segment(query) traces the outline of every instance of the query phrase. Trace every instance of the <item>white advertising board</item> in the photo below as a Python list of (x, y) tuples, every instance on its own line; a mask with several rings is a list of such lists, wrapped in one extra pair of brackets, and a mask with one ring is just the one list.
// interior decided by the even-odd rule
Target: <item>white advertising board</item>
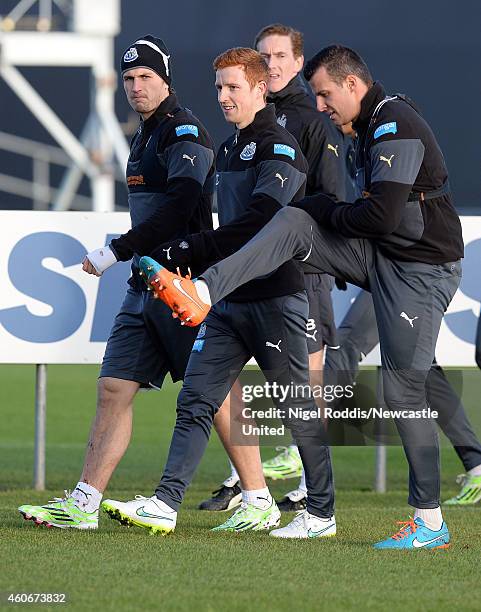
[(2, 283), (0, 298), (0, 363), (97, 363), (101, 361), (113, 319), (121, 303), (131, 265), (122, 263), (112, 267), (100, 278), (84, 273), (79, 265), (86, 253), (107, 244), (111, 238), (128, 230), (130, 226), (129, 213), (86, 213), (76, 212), (0, 211), (0, 276)]
[[(2, 280), (0, 296), (0, 363), (100, 363), (113, 319), (122, 301), (131, 264), (119, 263), (111, 268), (100, 278), (85, 274), (79, 265), (85, 253), (109, 242), (112, 237), (126, 231), (130, 225), (129, 213), (97, 213), (18, 211), (0, 211), (0, 276)], [(474, 343), (481, 298), (481, 217), (464, 216), (462, 220), (466, 251), (462, 283), (443, 321), (436, 354), (441, 365), (474, 366)], [(333, 295), (337, 324), (341, 320), (358, 290), (351, 286), (347, 292), (334, 291)], [(376, 348), (363, 363), (379, 364), (379, 352)]]

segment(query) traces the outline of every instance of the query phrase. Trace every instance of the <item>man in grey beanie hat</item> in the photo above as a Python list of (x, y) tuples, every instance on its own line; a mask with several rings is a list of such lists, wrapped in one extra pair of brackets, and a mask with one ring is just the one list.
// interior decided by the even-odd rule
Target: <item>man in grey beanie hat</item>
[(212, 228), (212, 201), (215, 177), (213, 144), (204, 126), (189, 110), (180, 106), (171, 87), (172, 79), (169, 50), (161, 39), (148, 35), (135, 40), (122, 54), (121, 67), (124, 89), (130, 105), (140, 116), (140, 126), (132, 140), (126, 174), (132, 229), (104, 246), (87, 254), (83, 261), (83, 271), (99, 276), (118, 261), (132, 260), (132, 273), (124, 302), (115, 320), (107, 344), (98, 382), (97, 412), (91, 430), (82, 473), (72, 494), (44, 506), (23, 505), (18, 509), (24, 517), (37, 523), (62, 528), (97, 529), (99, 508), (103, 493), (115, 468), (125, 452), (130, 440), (133, 416), (133, 400), (139, 388), (160, 388), (168, 372), (174, 381), (182, 380), (197, 330), (181, 329), (172, 318), (170, 311), (160, 300), (154, 300), (138, 273), (138, 257), (148, 254), (161, 243), (192, 233)]

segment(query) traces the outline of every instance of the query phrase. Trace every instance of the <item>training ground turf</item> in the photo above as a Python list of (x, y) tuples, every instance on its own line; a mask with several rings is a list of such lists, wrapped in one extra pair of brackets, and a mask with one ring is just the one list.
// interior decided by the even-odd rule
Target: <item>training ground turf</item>
[[(102, 515), (98, 532), (65, 531), (34, 526), (31, 521), (24, 521), (15, 508), (24, 503), (41, 504), (61, 494), (64, 488), (74, 488), (78, 478), (91, 419), (94, 413), (96, 366), (51, 366), (48, 370), (47, 492), (35, 492), (30, 488), (32, 480), (35, 366), (0, 366), (0, 595), (7, 610), (7, 593), (67, 593), (68, 610), (290, 610), (438, 610), (442, 609), (479, 610), (481, 606), (481, 506), (450, 509), (444, 512), (453, 538), (450, 550), (408, 552), (373, 551), (371, 544), (395, 531), (395, 520), (406, 520), (410, 511), (406, 503), (406, 465), (400, 448), (388, 448), (388, 493), (382, 496), (372, 492), (374, 448), (335, 448), (333, 452), (337, 491), (338, 536), (326, 540), (284, 541), (271, 538), (265, 533), (212, 533), (208, 530), (229, 515), (194, 511), (197, 505), (226, 475), (226, 461), (215, 433), (180, 514), (176, 532), (169, 537), (153, 536), (137, 528), (123, 528)], [(169, 385), (164, 391), (141, 394), (137, 400), (133, 440), (105, 495), (127, 500), (137, 493), (151, 495), (164, 462), (173, 422), (177, 386)], [(458, 491), (454, 476), (464, 470), (452, 450), (445, 447), (442, 452), (443, 468), (442, 494), (444, 499)], [(465, 377), (464, 398), (474, 418), (481, 396), (481, 373), (473, 370)], [(270, 490), (277, 496), (297, 486), (296, 479), (273, 484)], [(273, 456), (274, 449), (264, 448), (263, 457)], [(283, 516), (283, 525), (293, 516)]]

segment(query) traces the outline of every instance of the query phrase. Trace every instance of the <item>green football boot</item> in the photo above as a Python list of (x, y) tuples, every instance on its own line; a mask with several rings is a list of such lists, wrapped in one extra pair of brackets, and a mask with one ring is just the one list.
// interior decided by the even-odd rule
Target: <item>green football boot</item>
[(443, 505), (451, 505), (464, 506), (476, 504), (481, 498), (481, 476), (473, 476), (469, 474), (461, 474), (456, 478), (456, 482), (462, 486), (461, 490), (458, 495), (443, 502)]
[(212, 531), (222, 531), (237, 532), (251, 530), (255, 531), (260, 530), (266, 530), (279, 525), (281, 514), (274, 500), (272, 500), (272, 504), (266, 509), (262, 509), (250, 504), (241, 503), (241, 505), (228, 520), (218, 526), (213, 528)]
[(26, 520), (32, 520), (37, 525), (43, 525), (49, 528), (54, 527), (64, 529), (72, 528), (82, 530), (98, 528), (98, 510), (90, 513), (84, 511), (77, 505), (77, 501), (71, 497), (69, 493), (65, 491), (65, 498), (55, 498), (47, 504), (43, 506), (23, 505), (17, 508)]
[(292, 445), (288, 447), (277, 447), (276, 450), (282, 450), (282, 452), (273, 458), (262, 463), (263, 471), (265, 477), (275, 480), (282, 480), (302, 476), (302, 463), (297, 446)]

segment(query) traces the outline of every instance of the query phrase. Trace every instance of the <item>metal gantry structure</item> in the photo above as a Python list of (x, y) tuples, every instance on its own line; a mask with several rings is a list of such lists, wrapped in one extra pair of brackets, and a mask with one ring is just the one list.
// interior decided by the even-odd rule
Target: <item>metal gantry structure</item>
[[(129, 152), (127, 143), (114, 111), (114, 99), (117, 77), (114, 67), (114, 37), (120, 30), (120, 0), (20, 0), (13, 3), (7, 15), (0, 16), (0, 75), (23, 103), (58, 144), (59, 148), (11, 134), (0, 133), (0, 149), (19, 155), (30, 156), (33, 163), (33, 179), (31, 183), (23, 179), (0, 174), (0, 190), (28, 197), (30, 191), (33, 202), (47, 205), (54, 210), (69, 210), (74, 201), (79, 202), (77, 191), (84, 174), (89, 178), (91, 187), (90, 207), (97, 212), (109, 212), (115, 210), (115, 177), (124, 173)], [(80, 137), (75, 135), (20, 71), (20, 67), (81, 67), (90, 69), (89, 112)], [(45, 487), (46, 411), (47, 365), (36, 364), (34, 487), (42, 491)], [(48, 183), (49, 167), (52, 162), (66, 167), (59, 189), (51, 189)], [(57, 22), (65, 24), (65, 28), (56, 30)], [(57, 100), (62, 91), (58, 90), (54, 92)], [(60, 12), (63, 20), (54, 18)]]
[[(18, 0), (8, 14), (0, 18), (0, 75), (66, 154), (70, 160), (60, 186), (50, 204), (53, 210), (69, 210), (84, 174), (90, 179), (92, 210), (100, 212), (112, 211), (115, 207), (115, 175), (124, 172), (128, 155), (128, 146), (114, 110), (114, 99), (117, 77), (114, 67), (114, 38), (120, 29), (120, 0), (103, 0), (97, 3), (90, 0)], [(20, 67), (82, 67), (90, 69), (89, 113), (81, 134), (78, 138), (60, 118), (47, 101), (41, 96), (20, 71)], [(54, 29), (57, 20), (53, 17), (60, 12), (66, 27), (63, 31)]]

